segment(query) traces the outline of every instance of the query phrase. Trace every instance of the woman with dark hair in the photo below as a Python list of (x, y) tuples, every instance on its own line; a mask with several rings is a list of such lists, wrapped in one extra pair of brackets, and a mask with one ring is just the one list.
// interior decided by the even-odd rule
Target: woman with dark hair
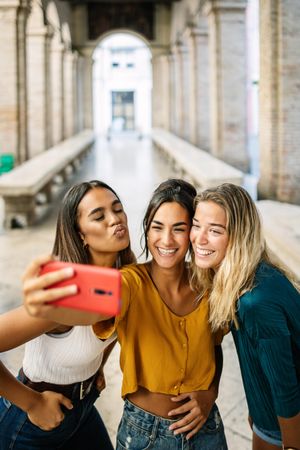
[[(143, 220), (144, 236), (144, 252), (152, 258), (144, 264), (132, 264), (122, 269), (122, 308), (119, 316), (112, 318), (81, 312), (65, 312), (45, 304), (50, 300), (68, 294), (70, 287), (58, 292), (51, 288), (38, 293), (37, 283), (32, 283), (32, 272), (27, 272), (24, 282), (25, 303), (30, 313), (39, 316), (56, 317), (57, 321), (64, 323), (94, 323), (94, 332), (101, 340), (110, 339), (116, 332), (121, 348), (120, 363), (123, 374), (122, 395), (125, 401), (123, 414), (117, 436), (117, 449), (141, 450), (146, 448), (158, 450), (196, 449), (219, 450), (227, 449), (222, 421), (215, 403), (221, 370), (221, 335), (212, 333), (208, 321), (208, 298), (203, 298), (199, 303), (197, 293), (191, 289), (189, 262), (185, 259), (190, 246), (189, 236), (193, 213), (193, 203), (196, 192), (192, 185), (182, 180), (172, 179), (160, 184), (153, 194)], [(51, 280), (42, 275), (38, 286), (45, 287), (62, 278), (59, 272), (53, 273)]]
[[(103, 342), (95, 337), (91, 326), (62, 326), (55, 322), (29, 317), (25, 308), (21, 307), (0, 316), (0, 351), (6, 351), (26, 342), (23, 363), (19, 376), (24, 385), (23, 393), (28, 392), (28, 386), (36, 393), (42, 392), (39, 411), (40, 416), (39, 420), (32, 420), (36, 424), (43, 423), (43, 430), (34, 425), (25, 412), (4, 398), (0, 398), (0, 449), (32, 449), (113, 450), (106, 428), (94, 405), (104, 381), (101, 370), (116, 340), (115, 334)], [(63, 261), (112, 267), (117, 267), (134, 262), (135, 258), (131, 250), (126, 216), (120, 199), (111, 187), (97, 180), (78, 184), (70, 189), (63, 199), (58, 217), (53, 254)], [(37, 287), (37, 294), (43, 293), (43, 284), (38, 285), (42, 279), (39, 274), (42, 265), (49, 261), (52, 257), (42, 257), (29, 266), (32, 274), (31, 282)], [(49, 407), (56, 408), (55, 418), (49, 417)], [(61, 272), (67, 277), (72, 276), (72, 271), (65, 269)], [(46, 391), (52, 391), (61, 395), (54, 398)], [(69, 408), (59, 408), (60, 404)], [(48, 419), (49, 425), (44, 424)]]

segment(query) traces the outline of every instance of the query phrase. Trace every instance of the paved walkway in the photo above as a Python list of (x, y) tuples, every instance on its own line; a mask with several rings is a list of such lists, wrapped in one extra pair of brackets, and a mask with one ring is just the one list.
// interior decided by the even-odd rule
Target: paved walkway
[[(96, 178), (104, 180), (113, 186), (120, 195), (128, 214), (133, 248), (137, 256), (140, 252), (139, 239), (141, 232), (141, 222), (146, 205), (153, 190), (160, 181), (172, 176), (171, 169), (165, 166), (164, 162), (159, 160), (158, 154), (152, 151), (150, 142), (146, 140), (139, 141), (132, 138), (123, 138), (122, 142), (114, 138), (109, 143), (100, 139), (79, 172), (70, 180), (69, 185), (82, 181)], [(54, 228), (59, 200), (40, 223), (28, 229), (18, 229), (0, 232), (0, 313), (20, 303), (20, 277), (27, 263), (35, 256), (51, 251), (54, 235)], [(251, 450), (250, 432), (247, 422), (247, 411), (236, 354), (231, 337), (227, 336), (224, 340), (224, 366), (218, 403), (224, 421), (228, 443), (230, 450)], [(122, 401), (120, 397), (121, 376), (118, 361), (119, 349), (115, 348), (107, 364), (106, 371), (107, 387), (97, 404), (114, 442), (117, 427), (122, 411)], [(13, 351), (0, 355), (2, 359), (12, 371), (16, 372), (21, 362), (23, 348), (21, 347)], [(298, 215), (294, 220), (294, 230), (299, 229), (300, 215), (298, 207)]]

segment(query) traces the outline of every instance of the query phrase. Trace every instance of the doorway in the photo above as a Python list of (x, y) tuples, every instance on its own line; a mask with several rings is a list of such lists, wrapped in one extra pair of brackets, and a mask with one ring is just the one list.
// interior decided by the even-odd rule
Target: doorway
[(134, 91), (112, 91), (112, 132), (125, 131), (131, 131), (135, 129), (135, 121), (134, 112), (135, 108), (134, 101)]

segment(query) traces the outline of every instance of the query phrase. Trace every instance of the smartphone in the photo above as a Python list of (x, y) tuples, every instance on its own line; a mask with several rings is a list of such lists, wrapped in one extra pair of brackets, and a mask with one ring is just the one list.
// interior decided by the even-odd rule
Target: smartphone
[(121, 304), (120, 300), (121, 296), (121, 274), (117, 269), (84, 264), (80, 264), (56, 261), (52, 261), (42, 266), (41, 274), (62, 269), (66, 267), (73, 267), (75, 276), (49, 286), (52, 287), (60, 287), (72, 284), (76, 284), (78, 288), (78, 292), (71, 296), (61, 298), (52, 302), (56, 306), (94, 312), (110, 316), (117, 316), (120, 312)]

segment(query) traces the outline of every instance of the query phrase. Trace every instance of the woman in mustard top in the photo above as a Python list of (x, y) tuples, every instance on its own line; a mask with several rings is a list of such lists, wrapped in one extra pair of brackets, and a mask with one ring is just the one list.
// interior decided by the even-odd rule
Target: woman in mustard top
[[(118, 317), (110, 318), (76, 312), (65, 315), (63, 311), (46, 306), (45, 302), (54, 296), (45, 291), (43, 297), (36, 294), (29, 276), (24, 285), (25, 303), (29, 311), (37, 316), (47, 316), (64, 323), (95, 323), (94, 330), (99, 339), (108, 339), (116, 330), (121, 347), (120, 365), (123, 372), (122, 395), (125, 401), (123, 414), (117, 436), (117, 449), (141, 450), (146, 449), (172, 450), (183, 449), (227, 450), (227, 446), (222, 421), (215, 403), (221, 368), (216, 366), (216, 355), (220, 355), (220, 334), (212, 334), (208, 319), (208, 298), (200, 298), (190, 287), (190, 270), (185, 258), (190, 246), (189, 236), (193, 213), (193, 202), (196, 192), (192, 185), (182, 180), (167, 180), (155, 190), (143, 221), (146, 257), (150, 252), (153, 259), (143, 264), (134, 264), (122, 269), (122, 310)], [(51, 274), (51, 282), (59, 279), (59, 272)], [(49, 282), (44, 278), (44, 285)], [(57, 297), (62, 296), (62, 290)]]

